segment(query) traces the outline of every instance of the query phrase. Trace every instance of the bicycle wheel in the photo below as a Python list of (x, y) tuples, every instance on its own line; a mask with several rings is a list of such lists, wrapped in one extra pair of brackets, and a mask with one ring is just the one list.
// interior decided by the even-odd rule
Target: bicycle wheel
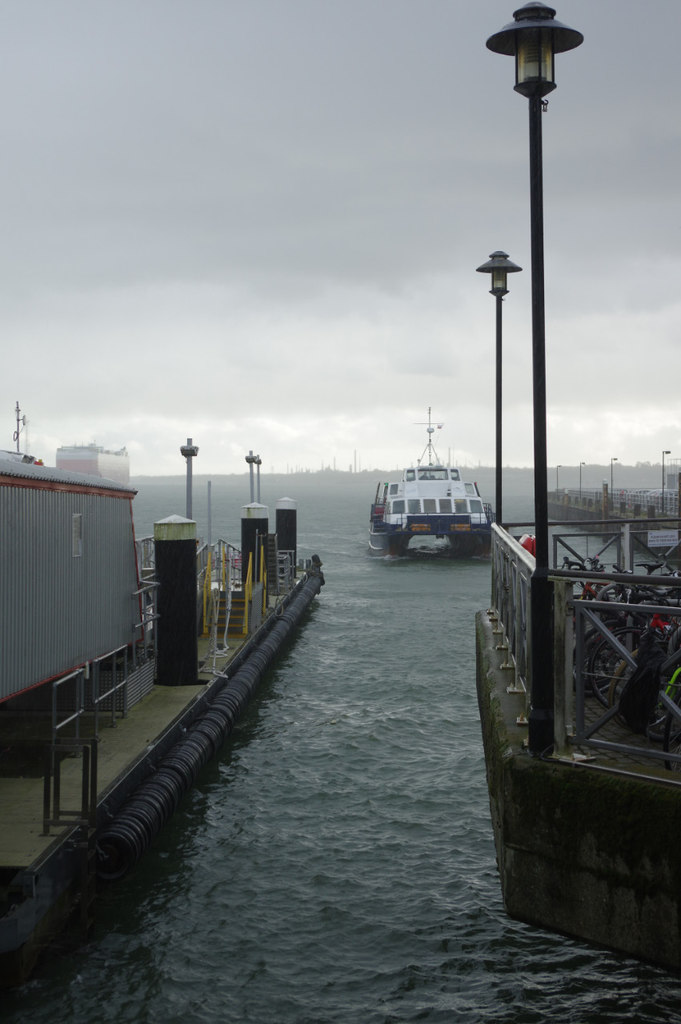
[[(668, 712), (664, 728), (663, 746), (664, 752), (677, 755), (681, 755), (681, 720), (674, 715)], [(681, 761), (677, 761), (665, 760), (665, 766), (668, 770), (676, 772), (681, 771)]]
[[(617, 705), (624, 688), (636, 666), (632, 666), (626, 660), (621, 659), (615, 666), (607, 688), (607, 706), (612, 707)], [(634, 659), (638, 653), (638, 648), (634, 648), (631, 653)]]
[[(606, 637), (602, 637), (592, 649), (587, 664), (587, 679), (590, 683), (593, 695), (605, 707), (611, 706), (610, 692), (614, 683), (623, 685), (629, 673), (624, 670), (631, 668), (619, 652)], [(641, 628), (634, 626), (618, 627), (612, 631), (619, 643), (635, 656), (641, 632)]]

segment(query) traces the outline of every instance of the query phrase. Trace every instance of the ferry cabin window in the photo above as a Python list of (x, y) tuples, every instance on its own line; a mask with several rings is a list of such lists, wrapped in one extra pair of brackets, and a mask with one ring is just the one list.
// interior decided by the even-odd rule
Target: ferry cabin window
[(465, 490), (467, 495), (475, 495), (476, 493), (474, 485), (471, 483), (466, 483), (465, 486)]
[(418, 479), (421, 481), (447, 480), (448, 476), (448, 472), (446, 468), (431, 467), (418, 468)]
[(483, 513), (483, 507), (481, 499), (471, 499), (469, 503), (470, 505), (470, 509), (472, 513), (481, 514)]
[(465, 499), (461, 498), (457, 498), (455, 501), (455, 512), (458, 514), (465, 514), (468, 512), (467, 503)]
[(390, 495), (394, 495), (398, 493), (398, 484), (394, 483), (390, 483), (390, 489), (389, 491)]
[(405, 511), (405, 501), (402, 499), (398, 500), (394, 500), (391, 505), (391, 509), (393, 514), (403, 514)]
[(413, 482), (415, 479), (415, 470), (413, 469), (408, 469), (406, 472), (406, 481), (409, 482)]
[(435, 499), (423, 499), (423, 507), (424, 513), (433, 514), (437, 512), (437, 503)]
[(452, 512), (452, 504), (451, 499), (448, 498), (444, 499), (440, 499), (440, 513), (444, 513), (446, 514)]
[(458, 470), (456, 469), (451, 469), (450, 472), (450, 476), (452, 480), (459, 481), (460, 479), (460, 475)]
[(409, 499), (408, 504), (408, 510), (409, 514), (419, 514), (421, 511), (421, 506), (420, 499)]

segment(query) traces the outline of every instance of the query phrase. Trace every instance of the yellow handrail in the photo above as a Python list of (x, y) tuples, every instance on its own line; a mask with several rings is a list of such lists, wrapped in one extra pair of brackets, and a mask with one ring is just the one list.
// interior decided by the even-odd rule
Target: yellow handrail
[(244, 617), (243, 630), (244, 634), (248, 634), (248, 620), (249, 614), (248, 609), (252, 598), (253, 582), (253, 574), (252, 553), (249, 553), (249, 557), (247, 575), (244, 586)]
[(210, 625), (208, 622), (208, 616), (209, 600), (211, 593), (211, 581), (212, 577), (211, 560), (211, 550), (209, 549), (207, 553), (207, 559), (206, 568), (203, 586), (203, 627), (202, 636), (206, 637), (210, 635)]
[(267, 579), (266, 550), (265, 542), (261, 539), (261, 573), (260, 571), (262, 587), (262, 603), (261, 612), (264, 616), (266, 612)]

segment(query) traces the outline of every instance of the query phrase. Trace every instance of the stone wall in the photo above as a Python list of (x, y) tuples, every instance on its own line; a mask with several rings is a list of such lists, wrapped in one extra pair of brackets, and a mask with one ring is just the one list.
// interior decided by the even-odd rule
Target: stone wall
[(488, 614), (480, 611), (476, 618), (477, 662), (477, 686), (492, 819), (504, 904), (510, 917), (589, 941), (674, 969), (681, 968), (681, 788), (662, 781), (624, 775), (583, 764), (532, 758), (523, 745), (527, 729), (516, 724), (516, 717), (524, 712), (524, 698), (507, 694), (508, 676), (501, 667), (503, 652), (497, 651)]

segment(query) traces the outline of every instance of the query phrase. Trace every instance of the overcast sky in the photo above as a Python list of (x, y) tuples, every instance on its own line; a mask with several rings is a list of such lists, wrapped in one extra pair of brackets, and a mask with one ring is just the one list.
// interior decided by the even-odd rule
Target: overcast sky
[[(513, 90), (514, 60), (487, 51), (485, 39), (511, 21), (516, 4), (498, 0), (0, 0), (2, 126), (0, 312), (4, 356), (0, 390), (0, 448), (12, 449), (16, 401), (29, 420), (21, 445), (52, 465), (58, 445), (89, 442), (130, 449), (132, 474), (185, 472), (179, 448), (190, 436), (200, 447), (195, 473), (242, 472), (248, 450), (261, 454), (263, 470), (394, 467), (422, 454), (428, 406), (443, 427), (437, 437), (439, 454), (456, 462), (491, 464), (494, 457), (494, 299), (477, 267), (499, 248), (522, 266), (504, 303), (504, 464), (532, 464), (528, 103)], [(562, 0), (556, 18), (585, 34), (582, 47), (556, 57), (556, 84), (543, 120), (548, 432), (549, 464), (660, 462), (662, 448), (681, 458), (681, 119), (680, 0)]]

